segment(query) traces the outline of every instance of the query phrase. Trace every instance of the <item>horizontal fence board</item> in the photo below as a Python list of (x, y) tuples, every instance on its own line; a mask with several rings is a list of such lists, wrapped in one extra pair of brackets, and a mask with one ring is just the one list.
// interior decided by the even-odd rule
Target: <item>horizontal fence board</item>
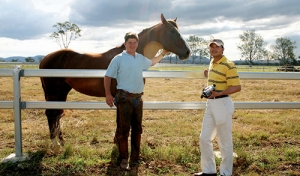
[(3, 77), (12, 77), (13, 75), (13, 70), (11, 69), (0, 69), (0, 76)]
[[(111, 108), (104, 102), (54, 102), (56, 101), (48, 102), (42, 102), (37, 101), (33, 102), (21, 102), (21, 109), (96, 109), (111, 110), (115, 110), (115, 107)], [(144, 110), (152, 110), (150, 109), (158, 110), (189, 110), (206, 109), (206, 102), (174, 102), (152, 101), (148, 101), (144, 103)], [(234, 102), (235, 109), (300, 109), (300, 102)], [(0, 101), (0, 109), (13, 109), (13, 101)]]
[(13, 109), (13, 101), (0, 101), (0, 109)]
[[(26, 77), (86, 77), (91, 78), (104, 77), (106, 70), (100, 70), (68, 69), (49, 69), (33, 70), (27, 69), (21, 71), (21, 76)], [(300, 80), (300, 73), (294, 72), (284, 72), (286, 73), (278, 72), (239, 72), (240, 79), (258, 79), (262, 80), (267, 79), (272, 80), (270, 79), (281, 80)], [(203, 79), (207, 78), (203, 75), (203, 71), (144, 71), (142, 75), (146, 78), (184, 78)], [(1, 71), (0, 74), (1, 76)]]

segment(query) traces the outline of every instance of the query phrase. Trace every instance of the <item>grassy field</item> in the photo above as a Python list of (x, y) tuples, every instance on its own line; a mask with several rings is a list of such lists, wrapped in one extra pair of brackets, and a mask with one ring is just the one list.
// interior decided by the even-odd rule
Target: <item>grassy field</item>
[[(121, 171), (116, 164), (118, 152), (113, 141), (115, 126), (115, 110), (65, 110), (65, 115), (61, 121), (66, 143), (59, 151), (52, 151), (50, 147), (49, 132), (46, 117), (43, 110), (22, 109), (22, 132), (23, 152), (29, 154), (30, 160), (17, 163), (0, 163), (0, 175), (142, 175), (180, 175), (184, 176), (200, 171), (200, 163), (199, 138), (204, 110), (145, 110), (143, 123), (144, 131), (142, 138), (142, 155), (145, 163), (138, 167), (134, 167), (130, 172)], [(274, 110), (236, 110), (233, 119), (233, 131), (234, 151), (238, 155), (234, 161), (234, 175), (253, 176), (268, 175), (300, 175), (300, 109), (278, 109)], [(282, 80), (242, 80), (242, 91), (231, 96), (234, 101), (283, 102), (300, 102), (300, 96), (299, 81), (292, 80), (288, 81)], [(150, 79), (146, 80), (145, 93), (143, 97), (144, 101), (205, 102), (205, 100), (200, 98), (200, 92), (206, 84), (206, 80), (200, 79)], [(13, 109), (0, 109), (0, 158), (4, 158), (15, 152), (14, 143), (14, 126)], [(44, 101), (43, 94), (39, 78), (21, 78), (21, 89), (22, 101)], [(12, 77), (0, 77), (1, 88), (0, 101), (13, 101)], [(104, 101), (104, 98), (86, 96), (72, 90), (69, 94), (68, 101)], [(214, 141), (215, 151), (219, 150)], [(218, 165), (221, 159), (217, 159)]]

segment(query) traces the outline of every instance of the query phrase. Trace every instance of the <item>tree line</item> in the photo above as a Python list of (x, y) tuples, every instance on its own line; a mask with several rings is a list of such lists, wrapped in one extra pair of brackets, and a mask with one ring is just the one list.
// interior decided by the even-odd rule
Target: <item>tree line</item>
[[(269, 51), (266, 48), (267, 44), (261, 35), (256, 33), (255, 30), (247, 30), (238, 36), (240, 40), (236, 47), (240, 52), (240, 60), (244, 60), (246, 64), (253, 65), (255, 60), (266, 60), (268, 64), (270, 60), (279, 60), (280, 64), (291, 64), (295, 65), (300, 64), (294, 52), (297, 47), (297, 43), (289, 38), (287, 37), (281, 37), (276, 39), (275, 44), (272, 44)], [(209, 42), (214, 37), (210, 37), (210, 40), (206, 40), (203, 38), (194, 35), (188, 37), (187, 41), (193, 53), (191, 56), (193, 60), (198, 57), (200, 57), (200, 62), (203, 57), (210, 58), (208, 46)], [(297, 57), (300, 59), (300, 56)]]

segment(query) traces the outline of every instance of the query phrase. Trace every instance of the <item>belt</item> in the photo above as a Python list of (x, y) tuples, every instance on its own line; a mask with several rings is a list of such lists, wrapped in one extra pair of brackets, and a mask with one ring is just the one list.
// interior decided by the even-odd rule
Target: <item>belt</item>
[(222, 96), (217, 96), (213, 98), (210, 99), (217, 99), (221, 98), (228, 97), (228, 95), (220, 95)]
[(125, 94), (131, 97), (139, 97), (143, 95), (143, 91), (142, 93), (131, 93), (122, 89), (118, 89), (118, 91), (124, 92)]

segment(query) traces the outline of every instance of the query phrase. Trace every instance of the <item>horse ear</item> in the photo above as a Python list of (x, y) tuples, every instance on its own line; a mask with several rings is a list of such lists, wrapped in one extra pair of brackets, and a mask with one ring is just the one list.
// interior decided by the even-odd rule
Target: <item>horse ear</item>
[(161, 14), (161, 20), (163, 24), (166, 24), (167, 22), (163, 14)]
[(173, 20), (176, 22), (177, 18), (177, 17)]

